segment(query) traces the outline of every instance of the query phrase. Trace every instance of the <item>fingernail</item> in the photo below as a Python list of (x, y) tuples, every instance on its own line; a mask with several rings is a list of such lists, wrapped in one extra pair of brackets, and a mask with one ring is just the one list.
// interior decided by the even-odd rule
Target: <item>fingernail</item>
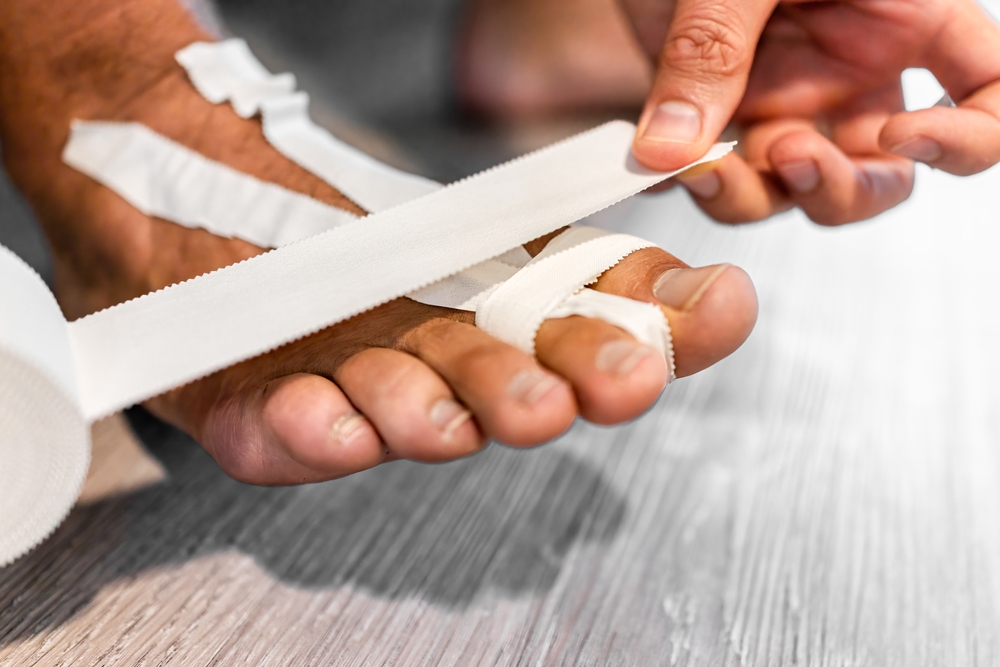
[(777, 172), (791, 190), (798, 193), (809, 193), (818, 187), (820, 180), (820, 174), (816, 163), (810, 159), (786, 163), (782, 165), (775, 165)]
[(898, 192), (901, 188), (906, 187), (903, 175), (895, 168), (887, 164), (876, 162), (871, 162), (862, 167), (864, 175), (867, 180), (873, 193), (876, 197), (894, 192)]
[(449, 441), (457, 429), (472, 417), (472, 413), (453, 399), (447, 398), (441, 398), (430, 408), (429, 418), (440, 430), (445, 441)]
[(936, 161), (941, 158), (943, 151), (942, 146), (936, 141), (927, 137), (921, 136), (917, 136), (906, 141), (890, 149), (893, 154), (909, 159), (920, 162), (929, 163)]
[(704, 174), (688, 178), (682, 178), (678, 179), (685, 187), (698, 197), (704, 199), (711, 199), (718, 195), (721, 189), (721, 182), (720, 178), (714, 169)]
[(691, 311), (703, 295), (730, 266), (728, 263), (697, 268), (673, 269), (667, 271), (658, 278), (653, 288), (654, 296), (663, 304), (673, 309), (681, 311)]
[(598, 370), (606, 372), (612, 372), (622, 377), (633, 371), (640, 362), (655, 352), (652, 348), (627, 340), (615, 340), (604, 344), (599, 350), (595, 358), (595, 365)]
[(559, 381), (550, 375), (539, 371), (522, 371), (513, 377), (508, 386), (508, 394), (515, 399), (530, 406), (536, 404), (552, 389), (559, 385)]
[(645, 140), (654, 141), (684, 143), (695, 143), (700, 136), (702, 127), (702, 120), (700, 112), (693, 106), (683, 102), (669, 101), (661, 104), (654, 109), (644, 130), (641, 138)]
[(335, 444), (342, 445), (346, 445), (359, 435), (366, 419), (360, 414), (354, 413), (339, 417), (334, 423), (331, 428), (330, 435), (330, 441)]

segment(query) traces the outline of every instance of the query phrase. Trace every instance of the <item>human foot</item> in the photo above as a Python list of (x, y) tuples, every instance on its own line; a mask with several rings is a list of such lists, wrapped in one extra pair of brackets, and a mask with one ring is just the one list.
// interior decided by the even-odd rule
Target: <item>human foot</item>
[[(230, 475), (246, 481), (269, 484), (315, 481), (349, 474), (395, 457), (437, 462), (476, 452), (491, 437), (520, 447), (543, 442), (561, 433), (577, 414), (598, 423), (615, 423), (634, 417), (650, 405), (665, 384), (667, 370), (661, 357), (609, 323), (577, 317), (546, 321), (536, 336), (537, 360), (471, 326), (471, 315), (400, 299), (334, 327), (151, 400), (147, 407), (197, 438)], [(266, 142), (257, 123), (240, 119), (226, 106), (213, 106), (197, 95), (173, 60), (175, 50), (205, 37), (173, 3), (145, 3), (125, 7), (109, 2), (103, 11), (91, 11), (86, 28), (34, 46), (0, 54), (4, 158), (13, 177), (34, 205), (55, 253), (57, 292), (68, 316), (75, 317), (260, 253), (260, 248), (142, 215), (108, 190), (62, 164), (59, 157), (72, 118), (137, 121), (222, 163), (358, 213), (352, 202), (276, 153)], [(678, 376), (696, 372), (733, 351), (747, 336), (757, 313), (753, 288), (743, 271), (727, 266), (666, 273), (685, 265), (659, 249), (639, 251), (600, 278), (597, 289), (655, 303), (658, 295), (673, 329)], [(127, 36), (115, 31), (128, 25)]]

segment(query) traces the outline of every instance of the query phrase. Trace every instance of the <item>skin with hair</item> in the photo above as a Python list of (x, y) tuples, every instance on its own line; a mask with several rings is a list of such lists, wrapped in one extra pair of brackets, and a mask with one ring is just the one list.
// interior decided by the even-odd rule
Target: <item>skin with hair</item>
[[(578, 317), (546, 321), (537, 335), (537, 359), (487, 335), (472, 324), (470, 314), (399, 299), (326, 330), (150, 400), (145, 407), (194, 436), (232, 477), (257, 484), (289, 484), (333, 479), (398, 458), (442, 462), (477, 452), (492, 438), (521, 448), (542, 443), (564, 431), (577, 416), (610, 425), (634, 418), (655, 402), (666, 381), (666, 363), (658, 354), (607, 322)], [(54, 0), (48, 3), (14, 0), (0, 4), (0, 138), (6, 170), (34, 208), (54, 255), (56, 296), (70, 319), (264, 252), (261, 248), (143, 215), (109, 190), (63, 164), (60, 157), (72, 119), (135, 121), (233, 168), (359, 214), (363, 211), (339, 192), (277, 153), (265, 140), (258, 121), (242, 119), (226, 105), (211, 105), (193, 89), (172, 54), (191, 42), (210, 39), (175, 0)], [(731, 353), (747, 338), (756, 318), (756, 295), (745, 272), (727, 265), (693, 269), (661, 249), (636, 252), (600, 278), (594, 288), (660, 305), (674, 333), (678, 376), (697, 372)], [(526, 246), (536, 253), (547, 239)]]

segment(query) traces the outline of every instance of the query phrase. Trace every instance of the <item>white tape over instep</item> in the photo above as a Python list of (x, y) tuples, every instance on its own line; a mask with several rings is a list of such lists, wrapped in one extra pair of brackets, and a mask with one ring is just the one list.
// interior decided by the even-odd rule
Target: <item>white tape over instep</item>
[[(356, 220), (355, 216), (283, 188), (263, 182), (205, 158), (137, 123), (73, 122), (63, 161), (101, 182), (143, 212), (194, 227), (202, 227), (220, 235), (235, 237), (266, 247), (274, 247)], [(671, 361), (669, 325), (658, 308), (637, 308), (621, 298), (568, 298), (631, 252), (652, 245), (639, 239), (588, 228), (570, 229), (549, 244), (548, 249), (533, 260), (521, 247), (406, 295), (422, 303), (477, 312), (477, 326), (531, 354), (534, 350), (534, 334), (544, 319), (583, 314), (613, 322), (659, 350)], [(519, 278), (502, 290), (503, 298), (489, 298), (515, 275)], [(548, 291), (537, 292), (537, 285), (546, 285)], [(559, 260), (549, 260), (559, 250)]]
[[(629, 154), (634, 125), (615, 121), (409, 202), (186, 282), (181, 283), (76, 321), (69, 328), (76, 356), (84, 415), (94, 419), (312, 333), (467, 268), (585, 217), (670, 176), (643, 168)], [(716, 159), (728, 151), (728, 146), (718, 146), (703, 160)]]
[[(185, 68), (192, 83), (206, 99), (218, 103), (228, 100), (239, 115), (248, 118), (260, 113), (266, 138), (283, 154), (359, 201), (368, 211), (377, 212), (420, 193), (432, 191), (441, 185), (384, 165), (339, 140), (309, 118), (307, 95), (295, 92), (295, 78), (289, 74), (272, 75), (253, 55), (245, 41), (238, 38), (216, 43), (194, 43), (176, 53), (176, 60)], [(561, 263), (575, 267), (575, 274), (566, 284), (577, 282), (574, 288), (558, 290), (563, 297), (554, 301), (531, 297), (534, 282), (560, 280), (561, 273), (540, 267), (541, 258), (531, 267), (535, 281), (520, 280), (504, 291), (505, 299), (493, 299), (486, 318), (477, 314), (477, 325), (494, 335), (533, 354), (534, 334), (543, 319), (581, 315), (603, 319), (626, 329), (664, 354), (673, 378), (673, 356), (669, 326), (659, 309), (641, 308), (617, 297), (597, 298), (585, 291), (571, 299), (575, 292), (628, 255), (627, 251), (587, 276), (579, 274), (582, 267), (589, 266), (583, 254), (593, 256), (593, 248), (567, 247)], [(510, 266), (491, 260), (407, 296), (426, 304), (481, 312), (483, 304), (510, 276)], [(523, 324), (517, 332), (508, 324), (512, 319), (535, 327), (535, 332)], [(615, 248), (613, 238), (601, 242)], [(171, 186), (160, 179), (161, 188)], [(527, 313), (528, 303), (535, 309)]]
[(232, 39), (216, 43), (194, 43), (178, 52), (175, 58), (187, 71), (193, 85), (207, 99), (215, 103), (230, 101), (238, 114), (248, 118), (260, 112), (265, 137), (285, 156), (337, 187), (345, 195), (367, 211), (377, 212), (430, 193), (442, 187), (434, 181), (395, 169), (376, 160), (341, 141), (311, 121), (308, 112), (309, 99), (307, 93), (295, 91), (295, 79), (291, 74), (273, 75), (253, 56), (243, 39)]
[[(192, 44), (176, 53), (176, 60), (185, 68), (192, 83), (205, 98), (215, 103), (230, 102), (238, 114), (248, 118), (260, 113), (266, 139), (282, 153), (374, 213), (442, 187), (438, 183), (386, 166), (339, 140), (309, 118), (307, 94), (295, 91), (295, 78), (289, 74), (273, 75), (254, 57), (244, 39), (233, 39), (221, 42)], [(585, 292), (575, 299), (568, 298), (624, 257), (627, 252), (589, 276), (579, 276), (581, 264), (572, 260), (576, 253), (593, 251), (574, 248), (562, 263), (578, 266), (576, 289), (560, 291), (563, 298), (551, 303), (534, 298), (521, 299), (510, 287), (504, 291), (508, 298), (493, 301), (486, 319), (477, 314), (477, 325), (497, 337), (528, 352), (534, 352), (534, 333), (547, 315), (552, 318), (582, 315), (604, 319), (628, 330), (638, 338), (663, 352), (673, 377), (673, 358), (669, 326), (661, 312), (635, 307), (617, 298), (593, 298)], [(407, 296), (424, 304), (479, 312), (485, 300), (513, 275), (508, 264), (488, 261)], [(505, 323), (514, 318), (535, 325), (535, 331), (514, 331)], [(544, 281), (559, 280), (559, 274), (534, 267), (532, 273)], [(534, 283), (519, 280), (520, 291), (530, 295)], [(528, 315), (524, 307), (530, 303), (537, 309)], [(173, 187), (171, 183), (158, 179), (161, 188)], [(502, 304), (518, 304), (509, 313)], [(283, 222), (275, 219), (275, 227)]]
[[(566, 300), (632, 252), (654, 246), (648, 242), (632, 236), (607, 232), (596, 228), (574, 226), (550, 241), (540, 253), (490, 294), (477, 308), (476, 323), (498, 337), (524, 350), (533, 352), (535, 335), (544, 319), (578, 313)], [(655, 347), (670, 360), (671, 347), (667, 322), (659, 307), (611, 295), (604, 295), (604, 300), (593, 296), (576, 300), (594, 313), (606, 307), (618, 313), (614, 322)], [(649, 337), (650, 328), (656, 333)]]
[(140, 211), (188, 226), (204, 228), (218, 235), (239, 238), (266, 247), (275, 247), (317, 234), (357, 219), (354, 214), (324, 204), (312, 198), (260, 180), (213, 161), (137, 123), (92, 122), (74, 121), (71, 126), (70, 138), (63, 152), (63, 161), (112, 189)]
[[(501, 275), (479, 275), (471, 291), (487, 292), (527, 261), (519, 245), (565, 226), (674, 175), (647, 171), (629, 157), (633, 125), (612, 123), (377, 214), (346, 222), (318, 216), (335, 228), (240, 263), (133, 300), (67, 324), (50, 293), (35, 273), (6, 249), (0, 255), (0, 566), (23, 554), (53, 530), (70, 509), (85, 476), (89, 457), (89, 422), (329, 326), (392, 299), (436, 283), (491, 258), (510, 267)], [(174, 204), (148, 192), (150, 209)], [(718, 159), (730, 150), (720, 145), (701, 161)], [(202, 200), (203, 208), (214, 211), (212, 201)], [(588, 300), (583, 291), (569, 299)], [(255, 225), (256, 233), (274, 231)], [(117, 159), (105, 153), (110, 165)]]

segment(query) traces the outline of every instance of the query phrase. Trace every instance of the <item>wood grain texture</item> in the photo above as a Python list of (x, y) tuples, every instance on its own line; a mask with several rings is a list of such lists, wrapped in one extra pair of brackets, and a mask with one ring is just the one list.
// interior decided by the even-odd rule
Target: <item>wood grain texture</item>
[(1000, 171), (966, 181), (922, 171), (917, 196), (901, 209), (875, 222), (837, 230), (818, 229), (794, 214), (751, 228), (726, 228), (703, 221), (680, 192), (640, 199), (603, 215), (603, 222), (651, 238), (695, 265), (726, 260), (746, 266), (760, 288), (761, 322), (746, 347), (716, 368), (670, 387), (655, 408), (631, 425), (607, 430), (580, 424), (553, 445), (521, 453), (496, 446), (469, 460), (437, 467), (398, 462), (335, 483), (267, 490), (230, 481), (194, 443), (138, 411), (129, 415), (136, 433), (168, 473), (166, 481), (80, 506), (49, 541), (0, 573), (0, 665), (746, 665), (887, 666), (1000, 664), (1000, 335), (998, 237)]

